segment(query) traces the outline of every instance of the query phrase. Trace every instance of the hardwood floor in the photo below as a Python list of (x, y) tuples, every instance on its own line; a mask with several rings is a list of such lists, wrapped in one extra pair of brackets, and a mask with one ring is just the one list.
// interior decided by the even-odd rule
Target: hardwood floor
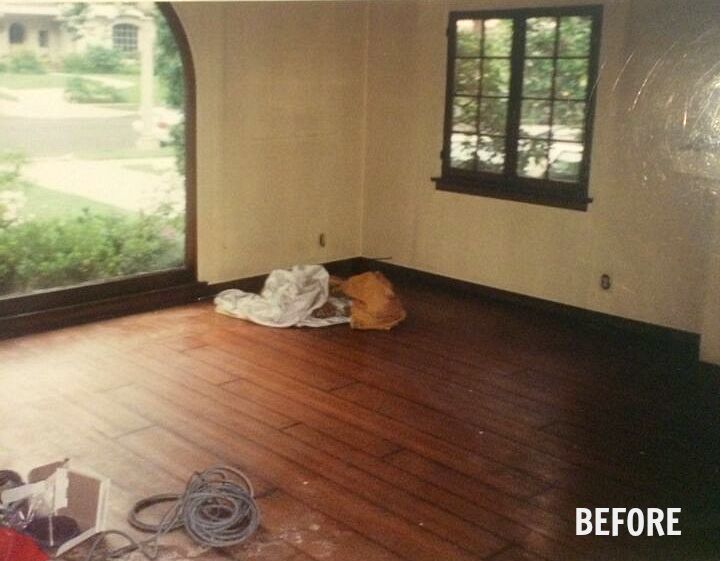
[[(354, 332), (347, 328), (271, 330), (215, 314), (208, 302), (0, 342), (0, 467), (25, 471), (33, 465), (66, 457), (112, 479), (110, 526), (127, 529), (125, 517), (134, 500), (152, 494), (181, 489), (190, 473), (220, 462), (237, 465), (250, 475), (258, 491), (263, 526), (251, 543), (228, 551), (200, 552), (179, 532), (165, 538), (165, 551), (186, 559), (332, 560), (341, 561), (456, 561), (711, 560), (720, 558), (720, 476), (718, 380), (703, 380), (670, 350), (626, 336), (594, 332), (528, 309), (415, 286), (398, 286), (410, 315), (406, 323), (391, 332)], [(574, 510), (578, 506), (681, 507), (682, 538), (575, 537)]]

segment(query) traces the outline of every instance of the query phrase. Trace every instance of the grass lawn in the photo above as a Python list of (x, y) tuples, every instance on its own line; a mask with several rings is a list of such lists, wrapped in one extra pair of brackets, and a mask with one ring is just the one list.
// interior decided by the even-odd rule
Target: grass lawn
[(135, 159), (165, 157), (174, 157), (174, 152), (173, 148), (168, 146), (149, 150), (145, 150), (134, 148), (106, 150), (100, 150), (89, 152), (78, 152), (74, 155), (79, 159), (92, 160), (121, 159)]
[[(136, 74), (69, 74), (63, 73), (25, 74), (0, 72), (0, 87), (17, 90), (30, 89), (65, 88), (68, 80), (75, 75), (90, 80), (105, 79), (127, 83), (122, 86), (113, 86), (121, 92), (125, 98), (123, 102), (132, 106), (137, 106), (140, 101), (140, 76)], [(163, 104), (166, 94), (166, 86), (159, 78), (155, 76), (154, 98), (156, 104)]]
[(85, 208), (94, 213), (128, 215), (128, 211), (76, 195), (64, 193), (26, 182), (23, 192), (26, 197), (26, 203), (21, 212), (21, 218), (26, 219), (31, 217), (39, 220), (51, 218), (68, 217), (80, 214)]
[[(124, 97), (124, 103), (136, 106), (140, 104), (140, 76), (136, 74), (86, 74), (81, 76), (86, 79), (103, 78), (121, 81), (130, 83), (127, 87), (114, 86), (122, 92)], [(157, 77), (155, 77), (154, 84), (154, 99), (156, 104), (162, 105), (166, 96), (166, 88), (162, 81)]]
[(0, 87), (11, 89), (33, 89), (62, 88), (64, 87), (69, 76), (65, 75), (51, 73), (41, 74), (26, 74), (8, 73), (4, 72), (0, 74)]

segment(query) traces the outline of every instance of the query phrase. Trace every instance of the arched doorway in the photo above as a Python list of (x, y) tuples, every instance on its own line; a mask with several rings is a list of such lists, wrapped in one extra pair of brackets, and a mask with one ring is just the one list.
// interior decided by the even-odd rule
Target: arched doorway
[[(196, 284), (195, 153), (195, 94), (194, 71), (187, 39), (177, 15), (167, 2), (148, 7), (145, 3), (75, 4), (61, 17), (63, 27), (47, 28), (64, 40), (54, 42), (42, 58), (23, 52), (23, 63), (34, 70), (22, 77), (33, 89), (16, 88), (18, 104), (11, 101), (0, 107), (0, 335), (23, 331), (17, 317), (38, 316), (52, 310), (59, 322), (100, 313), (93, 303), (103, 302), (103, 314), (130, 311), (137, 305), (146, 308), (180, 298), (172, 292), (178, 286), (186, 299)], [(72, 44), (72, 49), (59, 51), (53, 45)], [(32, 115), (22, 112), (21, 107), (38, 108)], [(3, 135), (4, 124), (16, 133)], [(60, 309), (74, 310), (64, 318)]]

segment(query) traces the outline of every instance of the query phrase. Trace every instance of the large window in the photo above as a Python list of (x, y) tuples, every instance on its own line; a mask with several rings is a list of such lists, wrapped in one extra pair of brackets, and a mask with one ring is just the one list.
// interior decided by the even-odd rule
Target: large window
[[(7, 64), (0, 69), (0, 88), (13, 93), (0, 103), (0, 338), (11, 317), (128, 297), (165, 291), (184, 290), (195, 283), (194, 168), (193, 143), (194, 90), (189, 49), (176, 15), (167, 3), (86, 3), (59, 5), (63, 16), (57, 31), (72, 54), (60, 52), (45, 30), (39, 31), (38, 43), (46, 42), (49, 58), (26, 51), (10, 51)], [(113, 35), (127, 47), (138, 46), (138, 32), (146, 33), (138, 54), (114, 50), (107, 38)], [(64, 56), (62, 72), (49, 61)], [(1, 13), (0, 28), (9, 28)], [(131, 17), (138, 25), (126, 23)]]
[(451, 13), (448, 34), (448, 68), (444, 142), (442, 154), (442, 177), (436, 180), (439, 189), (449, 190), (584, 210), (587, 206), (591, 136), (602, 7), (589, 7)]

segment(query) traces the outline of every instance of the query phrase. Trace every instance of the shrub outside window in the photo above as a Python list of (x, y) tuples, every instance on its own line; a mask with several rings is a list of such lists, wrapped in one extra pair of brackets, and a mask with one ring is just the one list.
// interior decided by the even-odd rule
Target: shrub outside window
[(451, 13), (448, 31), (448, 65), (444, 139), (442, 154), (442, 177), (434, 179), (439, 189), (496, 197), (582, 210), (587, 209), (589, 169), (602, 11), (600, 6)]

